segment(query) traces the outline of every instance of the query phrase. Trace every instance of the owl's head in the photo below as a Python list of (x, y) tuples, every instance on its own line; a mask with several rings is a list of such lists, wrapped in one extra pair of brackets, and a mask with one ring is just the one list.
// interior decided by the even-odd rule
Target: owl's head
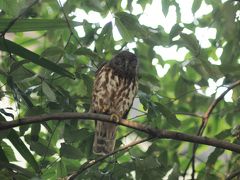
[(112, 67), (119, 75), (128, 76), (133, 76), (135, 77), (137, 73), (138, 63), (138, 61), (136, 55), (128, 51), (122, 51), (113, 58), (109, 63), (110, 67)]

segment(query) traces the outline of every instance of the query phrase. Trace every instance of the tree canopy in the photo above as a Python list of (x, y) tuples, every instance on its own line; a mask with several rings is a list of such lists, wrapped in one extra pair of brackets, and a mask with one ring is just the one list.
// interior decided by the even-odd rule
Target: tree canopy
[[(8, 1), (0, 0), (0, 157), (0, 178), (5, 179), (56, 179), (60, 178), (79, 179), (173, 179), (236, 179), (240, 177), (240, 99), (240, 1), (202, 0), (183, 1), (190, 4), (188, 11), (193, 18), (192, 22), (185, 22), (183, 18), (184, 10), (181, 0), (161, 0), (158, 9), (165, 17), (172, 18), (174, 22), (169, 31), (161, 23), (160, 17), (150, 17), (149, 21), (157, 22), (155, 27), (142, 22), (148, 8), (158, 0), (103, 0), (32, 1), (26, 0)], [(115, 151), (107, 156), (98, 156), (91, 153), (94, 134), (94, 122), (98, 117), (103, 121), (107, 121), (110, 117), (87, 113), (90, 107), (93, 82), (96, 70), (103, 63), (109, 60), (120, 51), (127, 49), (135, 53), (139, 60), (139, 90), (133, 107), (127, 121), (120, 122), (119, 126)], [(92, 13), (109, 21), (100, 23), (84, 17), (78, 22), (79, 14), (88, 16)], [(198, 30), (204, 30), (206, 37), (211, 30), (215, 32), (214, 38), (207, 38), (208, 45), (203, 45)], [(211, 7), (210, 11), (202, 15), (198, 15), (200, 9), (207, 6)], [(184, 57), (166, 58), (168, 52)]]

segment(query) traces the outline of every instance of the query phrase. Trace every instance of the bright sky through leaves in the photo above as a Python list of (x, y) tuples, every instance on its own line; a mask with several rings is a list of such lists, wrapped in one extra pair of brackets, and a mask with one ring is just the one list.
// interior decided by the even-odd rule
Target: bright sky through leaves
[[(142, 8), (135, 0), (133, 2), (133, 14), (137, 15), (141, 14), (139, 21), (142, 24), (154, 28), (161, 25), (168, 34), (175, 23), (176, 25), (176, 9), (174, 6), (170, 6), (169, 11), (166, 17), (164, 16), (163, 12), (158, 9), (162, 9), (161, 1), (157, 0), (153, 0), (152, 4), (147, 4), (144, 12)], [(194, 22), (196, 18), (199, 18), (209, 13), (213, 10), (212, 6), (208, 5), (203, 1), (200, 7), (197, 12), (193, 15), (191, 10), (193, 1), (189, 0), (178, 0), (179, 5), (181, 10), (181, 23), (190, 23)], [(92, 23), (98, 23), (102, 27), (107, 23), (115, 20), (110, 13), (104, 18), (97, 12), (91, 11), (87, 14), (84, 10), (78, 9), (72, 15), (76, 16), (74, 20), (82, 23), (84, 19)], [(172, 60), (183, 61), (186, 54), (188, 51), (185, 47), (177, 49), (177, 46), (172, 46), (168, 48), (161, 46), (155, 46), (154, 49), (164, 60)], [(196, 37), (199, 41), (202, 48), (207, 48), (211, 46), (209, 39), (215, 39), (216, 35), (216, 28), (201, 28), (197, 27), (195, 33)], [(209, 80), (210, 88), (206, 91), (206, 95), (210, 96), (217, 89), (217, 95), (222, 93), (226, 88), (224, 87), (216, 88), (221, 85), (219, 82), (223, 83), (223, 80), (217, 81), (216, 84), (213, 80)], [(153, 59), (152, 62), (155, 66), (158, 74), (161, 78), (166, 74), (170, 66), (166, 64), (163, 68), (157, 61), (157, 59)], [(122, 38), (116, 26), (113, 29), (113, 35), (115, 40), (121, 40)], [(79, 25), (76, 29), (80, 37), (84, 37), (85, 33), (83, 27)], [(226, 96), (224, 100), (231, 101), (232, 91), (230, 91)], [(136, 47), (136, 43), (129, 43), (127, 48), (131, 49)], [(208, 58), (211, 63), (220, 65), (220, 61), (212, 60), (214, 59)], [(221, 55), (222, 49), (220, 48), (216, 53), (219, 58)], [(124, 8), (126, 5), (127, 1), (125, 0), (120, 4)], [(182, 32), (189, 33), (189, 30), (184, 29)]]

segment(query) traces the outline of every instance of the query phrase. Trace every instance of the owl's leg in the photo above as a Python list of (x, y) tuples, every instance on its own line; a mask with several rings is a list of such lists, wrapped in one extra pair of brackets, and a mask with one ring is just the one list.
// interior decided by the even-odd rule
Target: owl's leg
[(120, 116), (118, 114), (112, 113), (114, 114), (111, 114), (110, 120), (116, 122), (117, 124), (120, 120)]

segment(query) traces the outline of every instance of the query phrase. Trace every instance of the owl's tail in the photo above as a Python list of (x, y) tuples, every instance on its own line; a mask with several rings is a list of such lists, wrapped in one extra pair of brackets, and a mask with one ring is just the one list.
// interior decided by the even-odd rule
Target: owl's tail
[(113, 152), (115, 145), (116, 138), (115, 140), (117, 126), (118, 125), (114, 124), (103, 122), (97, 121), (96, 126), (94, 140), (93, 147), (93, 151), (94, 153), (100, 155), (104, 155)]

